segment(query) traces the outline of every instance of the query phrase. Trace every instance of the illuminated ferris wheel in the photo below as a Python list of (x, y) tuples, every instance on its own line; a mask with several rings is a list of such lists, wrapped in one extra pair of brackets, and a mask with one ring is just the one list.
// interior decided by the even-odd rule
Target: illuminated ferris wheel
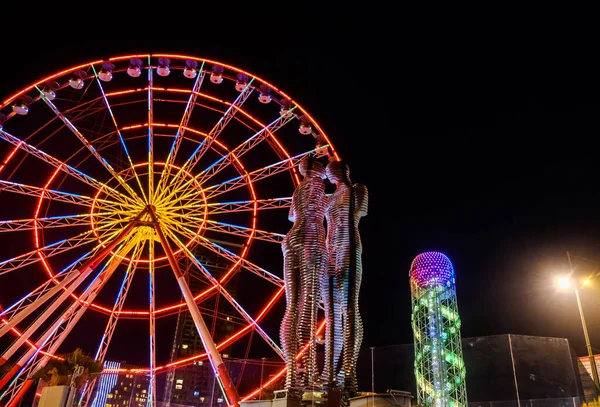
[[(180, 55), (133, 55), (86, 63), (60, 72), (38, 81), (3, 101), (0, 107), (0, 332), (0, 363), (10, 367), (0, 379), (0, 403), (11, 405), (18, 401), (32, 384), (31, 375), (57, 353), (73, 331), (91, 316), (102, 322), (96, 336), (91, 329), (85, 339), (97, 343), (96, 359), (110, 357), (113, 333), (125, 324), (140, 323), (148, 350), (149, 403), (156, 401), (156, 376), (169, 366), (157, 364), (156, 327), (165, 318), (189, 311), (206, 352), (170, 363), (171, 368), (190, 360), (209, 359), (230, 404), (253, 395), (239, 395), (221, 358), (220, 350), (254, 332), (280, 356), (277, 333), (260, 328), (273, 306), (284, 299), (280, 242), (291, 225), (287, 219), (292, 192), (300, 179), (295, 167), (305, 155), (338, 157), (323, 130), (301, 106), (268, 82), (238, 68), (210, 60)], [(218, 310), (208, 306), (217, 296), (235, 311), (236, 329), (216, 343), (206, 322), (209, 315), (216, 319)], [(198, 253), (209, 253), (227, 267), (218, 273)], [(253, 288), (252, 302), (244, 303), (240, 285)], [(237, 295), (231, 295), (230, 283), (236, 279)], [(130, 347), (139, 347), (141, 342), (131, 339)], [(189, 274), (194, 274), (195, 285), (189, 284)]]

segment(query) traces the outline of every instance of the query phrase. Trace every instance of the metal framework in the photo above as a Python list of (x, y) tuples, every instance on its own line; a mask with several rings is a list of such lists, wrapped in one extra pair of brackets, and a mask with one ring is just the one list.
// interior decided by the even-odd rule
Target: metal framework
[(438, 252), (425, 252), (415, 257), (410, 270), (410, 282), (412, 301), (412, 323), (415, 347), (415, 374), (417, 385), (417, 398), (419, 405), (439, 407), (467, 407), (467, 399), (465, 378), (466, 374), (462, 353), (460, 330), (461, 323), (457, 306), (454, 269), (448, 257)]
[[(308, 112), (275, 86), (237, 67), (190, 56), (155, 54), (126, 56), (81, 64), (41, 79), (0, 103), (0, 140), (7, 154), (0, 158), (0, 238), (12, 243), (0, 259), (0, 337), (14, 337), (7, 349), (0, 349), (0, 364), (11, 364), (9, 372), (0, 378), (0, 405), (15, 406), (30, 388), (34, 372), (65, 350), (60, 346), (90, 310), (107, 316), (103, 337), (92, 339), (98, 344), (96, 359), (107, 363), (114, 332), (125, 319), (147, 319), (148, 363), (139, 369), (149, 375), (148, 406), (157, 404), (156, 375), (169, 369), (208, 358), (230, 406), (254, 396), (260, 389), (240, 396), (219, 351), (255, 331), (282, 360), (284, 352), (261, 325), (274, 305), (283, 298), (284, 286), (282, 270), (269, 270), (261, 264), (268, 252), (278, 253), (284, 237), (273, 225), (286, 225), (286, 213), (291, 207), (291, 196), (301, 179), (296, 168), (307, 157), (339, 159), (328, 138)], [(190, 312), (206, 352), (157, 366), (156, 318)], [(236, 330), (216, 344), (204, 319), (211, 318), (214, 327), (219, 309), (207, 309), (202, 303), (213, 295), (223, 298), (235, 311)], [(255, 313), (232, 294), (228, 285), (238, 273), (259, 282), (269, 294)], [(157, 277), (169, 271), (184, 300), (174, 303), (165, 301)], [(229, 267), (218, 279), (195, 253), (199, 251), (210, 252)], [(146, 280), (149, 298), (142, 304), (130, 304), (126, 298), (136, 280)], [(101, 293), (108, 280), (123, 275), (116, 297), (107, 304)], [(95, 382), (90, 380), (78, 395), (79, 405), (92, 405)], [(205, 288), (193, 293), (183, 277), (185, 272), (198, 274)], [(303, 336), (297, 346), (296, 359), (311, 354), (311, 334)], [(187, 88), (170, 87), (171, 77), (183, 73), (191, 79)], [(223, 82), (207, 83), (206, 75), (212, 76), (211, 66), (219, 66)], [(250, 97), (270, 88), (270, 105)], [(297, 128), (309, 119), (313, 133), (298, 135)], [(167, 76), (159, 67), (158, 58), (172, 59)], [(224, 86), (234, 87), (239, 93), (232, 100)], [(182, 259), (187, 259), (192, 270), (181, 270)], [(315, 317), (310, 332), (321, 332)], [(140, 60), (139, 73), (136, 77), (134, 62)], [(108, 75), (103, 70), (112, 64), (115, 69)], [(242, 89), (238, 86), (240, 77), (246, 78)], [(22, 208), (33, 208), (24, 217)], [(272, 380), (284, 375), (284, 368)]]

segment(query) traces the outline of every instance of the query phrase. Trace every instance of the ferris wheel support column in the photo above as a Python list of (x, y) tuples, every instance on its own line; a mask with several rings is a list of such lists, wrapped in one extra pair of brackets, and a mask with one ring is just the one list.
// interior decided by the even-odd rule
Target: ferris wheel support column
[[(36, 347), (29, 351), (29, 353), (21, 358), (9, 373), (10, 377), (3, 377), (2, 380), (8, 380), (16, 373), (15, 368), (19, 367), (19, 375), (23, 375), (24, 379), (20, 384), (10, 383), (14, 388), (10, 390), (13, 394), (7, 405), (13, 405), (21, 399), (29, 387), (32, 381), (31, 377), (39, 368), (45, 366), (50, 357), (57, 352), (60, 346), (89, 307), (104, 284), (120, 263), (122, 258), (114, 254), (102, 273), (104, 276), (101, 283), (92, 289), (92, 286), (87, 290), (85, 298), (81, 297), (81, 302), (74, 302), (64, 315), (58, 319), (53, 326), (49, 327), (43, 337), (38, 340)], [(37, 352), (37, 348), (41, 348), (47, 345), (49, 350), (40, 359), (36, 360), (35, 355)], [(118, 251), (123, 255), (127, 254), (135, 243), (134, 239)], [(57, 332), (62, 323), (66, 325), (61, 333)]]
[(155, 371), (156, 365), (156, 328), (155, 313), (156, 309), (155, 304), (155, 279), (154, 256), (154, 241), (152, 235), (148, 241), (149, 253), (149, 261), (148, 265), (149, 269), (149, 326), (150, 334), (149, 341), (150, 355), (149, 353), (150, 360), (149, 373), (150, 377), (149, 384), (148, 405), (152, 407), (156, 405), (156, 375)]
[(152, 208), (150, 208), (149, 212), (153, 220), (155, 229), (172, 268), (181, 291), (191, 315), (206, 352), (216, 377), (221, 383), (225, 393), (229, 406), (239, 406), (240, 397), (212, 338), (210, 332), (203, 319), (189, 287), (171, 249)]
[[(38, 351), (38, 349), (44, 347), (48, 341), (48, 352), (44, 353), (44, 358), (42, 362), (44, 365), (49, 358), (58, 348), (69, 334), (73, 327), (76, 325), (114, 271), (121, 262), (121, 258), (117, 256), (113, 256), (110, 260), (106, 268), (100, 275), (81, 296), (79, 301), (73, 302), (69, 308), (59, 317), (56, 320), (35, 343), (33, 347), (22, 356), (9, 372), (6, 373), (0, 380), (0, 389), (8, 383), (20, 369), (24, 367)], [(120, 250), (121, 255), (126, 255), (131, 249), (136, 242), (132, 240)], [(66, 328), (59, 334), (55, 333), (63, 323), (66, 323)]]
[(21, 388), (15, 396), (5, 407), (16, 407), (20, 402), (22, 398), (31, 386), (34, 380), (32, 379), (27, 379), (24, 383)]
[[(23, 310), (8, 320), (3, 320), (4, 326), (0, 330), (0, 338), (22, 320), (28, 316), (44, 303), (76, 278), (79, 274), (78, 270), (73, 270), (63, 277), (62, 281), (53, 287), (53, 288), (30, 304)], [(4, 364), (6, 361), (0, 356), (0, 365)]]
[[(119, 315), (123, 307), (138, 264), (131, 260), (127, 267), (125, 275), (105, 328), (103, 335), (94, 358), (101, 363), (104, 363), (105, 357), (115, 329), (119, 319)], [(97, 380), (97, 376), (86, 383), (79, 398), (77, 405), (88, 406)], [(138, 243), (132, 255), (131, 259), (138, 259), (140, 254), (144, 247), (143, 243)]]
[[(11, 347), (0, 356), (0, 366), (4, 364), (12, 355), (50, 316), (73, 292), (88, 276), (93, 270), (131, 231), (135, 227), (138, 220), (146, 211), (142, 211), (139, 215), (122, 230), (113, 241), (108, 244), (95, 256), (82, 265), (77, 271), (78, 278), (46, 309), (14, 343)], [(21, 312), (28, 315), (36, 309), (39, 304), (34, 309), (30, 309), (31, 305)], [(5, 327), (10, 326), (10, 321)]]

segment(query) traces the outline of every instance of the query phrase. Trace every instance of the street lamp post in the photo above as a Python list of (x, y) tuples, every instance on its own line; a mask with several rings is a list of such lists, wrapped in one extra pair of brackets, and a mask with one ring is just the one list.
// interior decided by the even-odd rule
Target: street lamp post
[[(593, 380), (597, 390), (600, 391), (600, 382), (598, 372), (588, 334), (587, 327), (585, 320), (578, 287), (574, 284), (574, 289), (577, 301), (578, 308), (582, 325), (587, 350), (590, 363), (590, 367), (592, 375)], [(568, 262), (569, 260), (569, 267), (572, 274), (572, 270), (573, 272), (570, 254), (567, 251)]]
[(596, 387), (600, 392), (600, 383), (596, 364), (592, 349), (590, 343), (589, 337), (581, 303), (578, 287), (575, 287), (575, 292), (583, 329), (585, 338), (586, 346), (588, 353), (592, 375)]

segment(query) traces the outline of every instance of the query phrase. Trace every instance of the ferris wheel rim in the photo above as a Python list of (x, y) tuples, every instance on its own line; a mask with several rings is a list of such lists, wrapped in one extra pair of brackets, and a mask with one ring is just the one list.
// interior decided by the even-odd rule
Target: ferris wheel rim
[(317, 122), (299, 103), (268, 81), (254, 74), (229, 64), (225, 64), (219, 61), (194, 56), (186, 55), (163, 53), (151, 53), (147, 54), (134, 54), (112, 57), (105, 60), (96, 60), (74, 66), (63, 70), (55, 74), (43, 78), (31, 84), (4, 100), (0, 106), (0, 110), (4, 108), (20, 96), (38, 86), (49, 81), (89, 66), (100, 64), (105, 61), (115, 62), (133, 58), (142, 58), (153, 57), (157, 58), (164, 57), (182, 59), (190, 59), (198, 62), (204, 61), (210, 64), (217, 64), (236, 72), (246, 74), (257, 79), (261, 82), (272, 88), (291, 102), (295, 104), (304, 115), (309, 118), (329, 145), (336, 160), (340, 160), (339, 156), (326, 133)]

